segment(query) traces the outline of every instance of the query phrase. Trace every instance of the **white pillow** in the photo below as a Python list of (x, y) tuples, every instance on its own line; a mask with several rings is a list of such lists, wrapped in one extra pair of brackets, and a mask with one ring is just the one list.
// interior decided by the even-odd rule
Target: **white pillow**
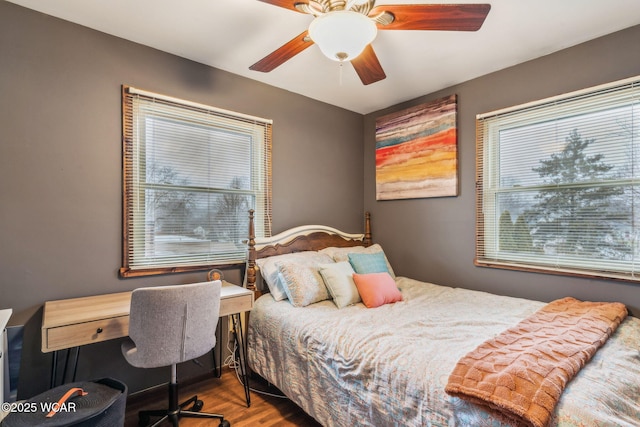
[(256, 262), (263, 278), (266, 282), (272, 297), (277, 301), (283, 300), (288, 298), (285, 288), (285, 285), (279, 272), (277, 262), (287, 262), (298, 263), (304, 265), (317, 265), (325, 263), (332, 263), (331, 257), (326, 254), (322, 254), (315, 251), (304, 251), (256, 259)]
[(377, 243), (367, 247), (363, 246), (345, 247), (331, 247), (325, 248), (317, 252), (326, 254), (332, 257), (335, 262), (349, 261), (348, 254), (351, 253), (357, 253), (370, 254), (380, 252), (382, 252), (384, 255), (388, 270), (391, 276), (395, 279), (395, 274), (381, 246)]
[(337, 263), (321, 265), (319, 271), (329, 292), (332, 297), (334, 302), (338, 308), (341, 308), (360, 302), (361, 298), (353, 279), (354, 270), (348, 261), (337, 262)]
[(296, 307), (304, 307), (311, 304), (329, 299), (331, 298), (322, 278), (319, 273), (317, 265), (306, 265), (295, 262), (286, 262), (282, 261), (277, 263), (280, 274), (284, 284), (286, 293), (290, 303)]

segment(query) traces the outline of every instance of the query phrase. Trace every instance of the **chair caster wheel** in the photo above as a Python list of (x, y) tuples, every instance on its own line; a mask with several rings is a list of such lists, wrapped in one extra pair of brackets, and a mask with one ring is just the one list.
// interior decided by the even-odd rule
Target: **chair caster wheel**
[(222, 420), (220, 423), (220, 427), (230, 427), (230, 423), (226, 420)]
[(196, 400), (193, 405), (191, 409), (193, 411), (198, 412), (202, 410), (204, 404), (202, 400)]

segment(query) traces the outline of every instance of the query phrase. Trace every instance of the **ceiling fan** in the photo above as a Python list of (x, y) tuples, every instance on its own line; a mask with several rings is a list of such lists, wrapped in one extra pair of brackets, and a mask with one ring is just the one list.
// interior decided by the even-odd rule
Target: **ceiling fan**
[(312, 45), (317, 44), (325, 56), (338, 62), (351, 62), (363, 84), (367, 85), (387, 78), (371, 44), (379, 30), (435, 30), (458, 31), (477, 31), (482, 25), (491, 7), (491, 4), (404, 4), (375, 6), (375, 0), (258, 0), (273, 5), (314, 16), (309, 28), (250, 67), (254, 71), (269, 72)]

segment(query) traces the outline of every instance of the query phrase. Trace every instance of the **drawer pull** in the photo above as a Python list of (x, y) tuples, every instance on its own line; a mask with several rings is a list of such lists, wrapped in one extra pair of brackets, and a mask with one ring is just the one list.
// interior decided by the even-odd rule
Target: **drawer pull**
[(100, 334), (101, 333), (103, 332), (103, 328), (99, 327), (98, 329), (97, 327), (96, 333)]

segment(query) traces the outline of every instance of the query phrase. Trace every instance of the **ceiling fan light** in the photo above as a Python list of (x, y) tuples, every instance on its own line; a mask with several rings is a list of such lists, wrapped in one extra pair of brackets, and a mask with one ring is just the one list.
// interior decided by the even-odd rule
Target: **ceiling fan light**
[(317, 17), (313, 20), (309, 28), (309, 35), (316, 45), (317, 44), (324, 55), (333, 60), (338, 61), (350, 61), (362, 53), (366, 46), (372, 42), (375, 38), (377, 33), (377, 28), (374, 22), (366, 16), (358, 12), (341, 10), (339, 11), (333, 11)]

